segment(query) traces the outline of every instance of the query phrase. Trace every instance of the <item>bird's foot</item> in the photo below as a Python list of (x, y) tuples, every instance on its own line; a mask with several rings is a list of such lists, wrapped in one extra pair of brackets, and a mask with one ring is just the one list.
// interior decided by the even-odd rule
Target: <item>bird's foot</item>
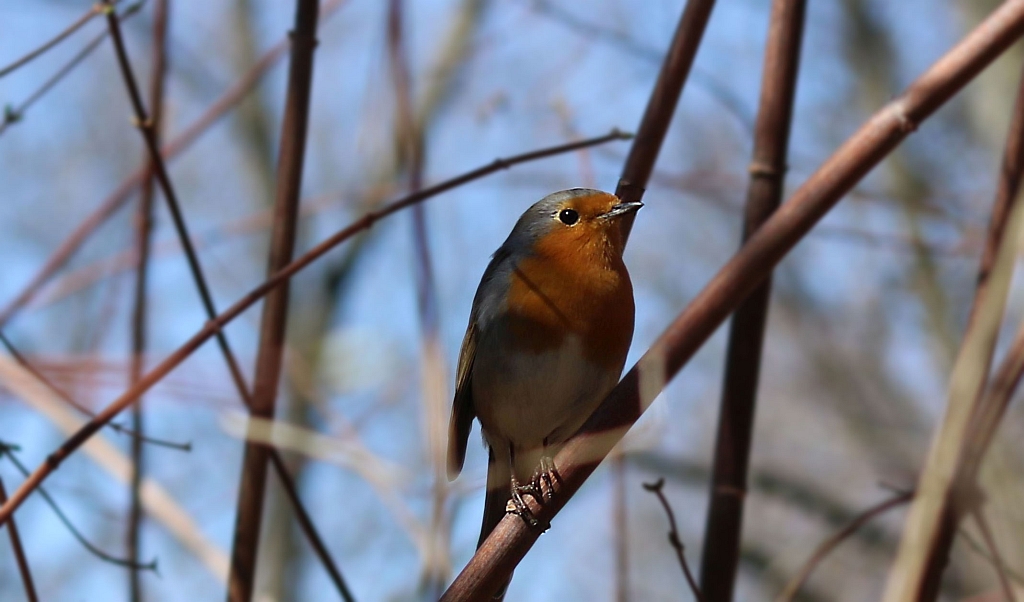
[[(540, 524), (526, 503), (523, 496), (528, 495), (532, 497), (539, 503), (543, 504), (543, 500), (539, 489), (535, 483), (520, 484), (513, 476), (511, 486), (511, 496), (506, 506), (506, 512), (516, 515), (523, 519), (526, 524), (533, 528), (537, 528)], [(550, 527), (546, 524), (542, 530), (546, 530)]]
[(551, 457), (545, 456), (540, 459), (539, 467), (532, 477), (531, 484), (532, 488), (541, 493), (541, 499), (537, 500), (543, 502), (553, 499), (555, 492), (555, 483), (561, 486), (562, 480)]

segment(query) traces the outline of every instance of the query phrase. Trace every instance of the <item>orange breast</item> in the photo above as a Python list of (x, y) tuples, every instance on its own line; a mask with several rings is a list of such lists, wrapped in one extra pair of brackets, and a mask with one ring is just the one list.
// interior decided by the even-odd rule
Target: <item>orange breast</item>
[(608, 369), (621, 370), (632, 336), (634, 321), (634, 303), (631, 283), (618, 249), (604, 237), (605, 233), (580, 228), (562, 231), (546, 236), (536, 245), (534, 254), (520, 261), (513, 272), (508, 298), (511, 333), (518, 345), (538, 353), (561, 345), (565, 337), (574, 334), (580, 337), (589, 360)]

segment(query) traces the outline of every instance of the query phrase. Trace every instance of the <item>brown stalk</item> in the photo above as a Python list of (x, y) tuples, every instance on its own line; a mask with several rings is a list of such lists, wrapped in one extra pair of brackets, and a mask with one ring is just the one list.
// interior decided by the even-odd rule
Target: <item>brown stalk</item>
[(664, 478), (660, 478), (656, 483), (644, 483), (643, 486), (646, 490), (655, 494), (659, 500), (665, 511), (670, 525), (668, 539), (676, 554), (679, 563), (691, 591), (698, 602), (704, 602), (705, 598), (696, 582), (685, 558), (684, 548), (678, 531), (674, 513), (663, 492)]
[(794, 599), (800, 589), (820, 562), (838, 546), (853, 535), (865, 524), (875, 517), (910, 501), (914, 495), (913, 491), (900, 493), (869, 508), (857, 516), (839, 531), (822, 542), (815, 550), (796, 575), (786, 585), (784, 589), (776, 599), (776, 602), (788, 602)]
[[(293, 256), (298, 222), (298, 209), (307, 137), (319, 0), (297, 0), (294, 27), (290, 34), (292, 45), (278, 163), (273, 228), (271, 234), (268, 271), (268, 277), (289, 264)], [(250, 442), (245, 445), (234, 533), (227, 599), (232, 602), (247, 602), (253, 599), (261, 522), (265, 497), (267, 464), (270, 448)], [(264, 301), (250, 415), (256, 418), (273, 419), (281, 370), (287, 323), (289, 288), (287, 283), (269, 292)]]
[(519, 164), (615, 140), (628, 139), (630, 135), (614, 130), (607, 135), (521, 154), (507, 159), (497, 159), (488, 164), (397, 200), (377, 210), (366, 213), (359, 219), (314, 247), (256, 287), (222, 313), (210, 320), (192, 337), (141, 378), (139, 382), (125, 391), (58, 448), (21, 484), (7, 503), (0, 507), (0, 526), (5, 523), (33, 490), (58, 468), (60, 464), (105, 425), (163, 378), (224, 327), (261, 299), (270, 291), (285, 282), (344, 241), (365, 230), (381, 219), (437, 195), (485, 176)]
[(90, 21), (94, 17), (104, 11), (103, 5), (99, 4), (94, 4), (83, 14), (63, 30), (46, 42), (10, 64), (0, 69), (0, 78), (6, 76), (40, 56), (60, 43)]
[[(154, 167), (153, 158), (148, 158), (145, 165), (150, 177), (145, 178), (136, 217), (136, 242), (137, 264), (131, 325), (131, 348), (129, 385), (137, 383), (143, 372), (146, 347), (147, 301), (147, 288), (153, 224)], [(151, 74), (149, 96), (152, 109), (152, 135), (155, 146), (159, 144), (163, 109), (164, 85), (167, 67), (168, 0), (155, 0), (154, 6)], [(130, 505), (128, 518), (127, 541), (128, 559), (136, 564), (139, 560), (141, 541), (141, 525), (143, 518), (143, 505), (141, 497), (141, 489), (144, 476), (144, 450), (140, 438), (134, 438), (131, 443)], [(129, 571), (129, 594), (131, 602), (142, 602), (141, 571)], [(133, 430), (141, 435), (145, 432), (141, 397), (132, 408), (131, 422)]]
[[(799, 240), (861, 179), (921, 123), (1024, 33), (1024, 0), (1010, 0), (1004, 3), (893, 101), (886, 105), (853, 134), (752, 237), (675, 320), (597, 409), (577, 435), (570, 439), (555, 459), (562, 481), (554, 499), (541, 506), (531, 501), (531, 508), (542, 525), (551, 520), (660, 392), (727, 317)], [(478, 599), (493, 592), (531, 548), (539, 534), (515, 516), (506, 516), (441, 598), (446, 601)]]
[[(886, 601), (908, 599), (934, 600), (939, 594), (940, 584), (959, 523), (982, 500), (977, 484), (977, 473), (1006, 406), (1017, 383), (1017, 378), (999, 380), (1006, 375), (1001, 367), (990, 387), (999, 387), (997, 395), (987, 395), (985, 388), (992, 361), (1014, 262), (1015, 232), (1008, 232), (1012, 217), (1024, 210), (1020, 205), (1020, 185), (1024, 170), (1024, 75), (1023, 71), (1009, 130), (987, 237), (981, 259), (975, 295), (964, 336), (950, 380), (948, 402), (943, 420), (936, 433), (917, 488), (920, 493), (911, 508), (886, 590)], [(1011, 351), (1003, 365), (1012, 365), (1016, 358)]]
[[(744, 505), (762, 351), (771, 290), (771, 273), (737, 308), (730, 325), (702, 555), (700, 582), (705, 596), (712, 602), (728, 602), (732, 599), (741, 546)], [(754, 133), (754, 146), (742, 233), (742, 245), (777, 209), (783, 197), (789, 138), (802, 43), (806, 0), (773, 0), (764, 63), (760, 102)]]
[[(28, 602), (38, 602), (39, 599), (36, 592), (31, 572), (15, 522), (11, 520), (8, 525), (10, 541), (25, 591)], [(7, 495), (1, 478), (0, 481), (0, 504), (7, 503)]]
[[(615, 193), (621, 200), (632, 202), (641, 200), (691, 68), (715, 3), (714, 0), (688, 0), (680, 19), (668, 52), (665, 57), (629, 153), (626, 159)], [(627, 237), (631, 230), (635, 214), (624, 217), (624, 227)]]
[[(148, 176), (145, 169), (141, 168), (128, 177), (61, 243), (39, 271), (19, 293), (16, 297), (0, 310), (0, 329), (28, 303), (61, 267), (71, 258), (90, 236), (128, 200)], [(162, 157), (167, 160), (175, 157), (185, 150), (250, 92), (260, 80), (289, 49), (289, 41), (284, 39), (273, 46), (240, 78), (209, 106), (204, 113), (164, 146), (161, 150)], [(336, 12), (348, 0), (328, 0), (322, 10), (324, 18)]]
[[(217, 314), (207, 282), (186, 225), (182, 211), (159, 150), (152, 121), (146, 112), (126, 52), (116, 14), (112, 10), (108, 14), (108, 25), (138, 125), (148, 148), (154, 174), (168, 204), (177, 233), (208, 317), (212, 320)], [(348, 590), (339, 570), (329, 555), (307, 512), (304, 508), (296, 510), (300, 525), (321, 561), (343, 596)], [(254, 396), (250, 394), (238, 361), (232, 351), (223, 331), (218, 330), (215, 335), (239, 394), (246, 406), (252, 408), (254, 404)], [(302, 505), (293, 480), (287, 472), (283, 462), (278, 457), (273, 463), (289, 499), (297, 507)], [(295, 189), (298, 195), (299, 182), (289, 182)], [(271, 456), (279, 455), (275, 450), (267, 450)], [(257, 373), (257, 390), (261, 384)], [(266, 465), (264, 457), (263, 472), (264, 478)]]

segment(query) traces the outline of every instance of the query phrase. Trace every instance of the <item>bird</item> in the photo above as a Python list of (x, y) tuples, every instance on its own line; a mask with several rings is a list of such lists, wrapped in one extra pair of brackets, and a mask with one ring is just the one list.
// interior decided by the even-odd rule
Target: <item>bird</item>
[[(517, 513), (531, 525), (537, 525), (521, 496), (530, 495), (540, 503), (551, 496), (558, 474), (552, 460), (563, 442), (575, 433), (619, 380), (633, 336), (635, 312), (632, 284), (622, 257), (627, 233), (624, 219), (644, 206), (640, 201), (624, 202), (610, 193), (584, 188), (574, 188), (549, 194), (526, 210), (491, 259), (476, 290), (456, 369), (456, 386), (449, 425), (447, 459), (449, 481), (457, 478), (463, 467), (473, 420), (478, 419), (488, 454), (487, 488), (478, 549), (507, 512)], [(495, 597), (502, 597), (507, 582)]]

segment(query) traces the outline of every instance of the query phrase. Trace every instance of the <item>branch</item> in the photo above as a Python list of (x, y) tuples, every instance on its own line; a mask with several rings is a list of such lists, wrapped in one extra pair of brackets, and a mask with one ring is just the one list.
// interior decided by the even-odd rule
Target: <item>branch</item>
[[(1018, 194), (1024, 167), (1024, 76), (1022, 72), (1013, 118), (1008, 134), (996, 197), (980, 267), (976, 291), (965, 334), (952, 371), (945, 417), (936, 433), (917, 487), (919, 493), (910, 510), (897, 556), (889, 575), (884, 600), (888, 602), (910, 599), (932, 600), (936, 598), (957, 527), (963, 515), (972, 510), (980, 500), (976, 484), (977, 471), (1016, 383), (1016, 378), (994, 381), (995, 386), (1001, 387), (998, 400), (984, 393), (1012, 276), (1020, 230), (1024, 225), (1024, 216)], [(1011, 352), (1006, 361), (1011, 363), (1016, 356)]]
[(37, 58), (60, 43), (90, 21), (94, 17), (103, 12), (103, 5), (97, 4), (93, 4), (90, 8), (71, 24), (52, 38), (35, 49), (8, 65), (0, 69), (0, 79)]
[[(293, 257), (298, 219), (298, 207), (305, 153), (319, 4), (319, 0), (297, 0), (294, 27), (290, 35), (292, 46), (278, 160), (274, 224), (271, 235), (268, 276), (287, 265)], [(253, 598), (269, 455), (278, 455), (268, 447), (247, 443), (245, 447), (235, 524), (231, 568), (228, 587), (228, 601), (247, 602)], [(254, 388), (249, 408), (251, 417), (272, 419), (274, 415), (286, 333), (289, 291), (287, 284), (271, 290), (264, 301), (256, 363)], [(339, 589), (343, 597), (351, 602), (352, 597), (344, 580), (340, 578)], [(274, 465), (283, 467), (283, 461), (275, 461)]]
[(788, 583), (780, 595), (776, 598), (776, 602), (788, 602), (794, 599), (800, 589), (820, 562), (840, 544), (858, 531), (862, 526), (875, 517), (910, 501), (914, 495), (913, 491), (900, 493), (869, 508), (849, 522), (844, 528), (822, 542), (815, 550), (798, 573)]
[(991, 556), (993, 566), (997, 574), (1005, 598), (1005, 602), (1017, 602), (1009, 579), (1006, 564), (1000, 553), (994, 537), (986, 519), (982, 508), (977, 508), (972, 514), (982, 534), (983, 538)]
[(670, 525), (670, 529), (668, 535), (668, 539), (671, 545), (674, 549), (683, 572), (693, 594), (698, 602), (704, 602), (704, 598), (690, 570), (684, 555), (684, 547), (681, 542), (676, 523), (674, 513), (663, 492), (664, 478), (659, 478), (657, 482), (653, 483), (643, 483), (643, 486), (646, 490), (655, 494), (661, 503), (667, 515)]
[[(615, 193), (621, 200), (632, 202), (641, 200), (695, 57), (712, 10), (714, 6), (714, 0), (688, 0), (652, 91), (634, 141), (625, 162)], [(635, 213), (624, 217), (623, 227), (627, 239), (635, 217)]]
[[(8, 525), (9, 534), (13, 553), (15, 557), (27, 598), (29, 602), (39, 602), (31, 572), (21, 541), (15, 522), (12, 519)], [(7, 495), (1, 478), (0, 481), (0, 504), (6, 503)]]
[[(531, 510), (541, 524), (548, 524), (660, 392), (727, 317), (801, 238), (864, 176), (920, 124), (1024, 33), (1024, 0), (1009, 0), (915, 81), (904, 93), (884, 107), (847, 140), (748, 241), (677, 318), (609, 395), (576, 435), (567, 442), (555, 459), (563, 482), (554, 499), (541, 506), (531, 501)], [(540, 535), (515, 516), (506, 516), (441, 599), (445, 601), (465, 600), (496, 590)]]
[[(144, 162), (150, 177), (145, 178), (136, 217), (135, 230), (135, 239), (137, 265), (131, 321), (131, 351), (129, 375), (129, 384), (137, 383), (142, 374), (146, 342), (147, 309), (146, 296), (151, 249), (151, 239), (153, 226), (154, 158), (149, 158)], [(152, 108), (152, 134), (154, 145), (158, 144), (162, 121), (164, 90), (167, 68), (168, 0), (155, 0), (153, 23), (153, 53), (149, 96)], [(141, 492), (144, 470), (144, 450), (139, 439), (134, 439), (131, 446), (132, 464), (130, 486), (130, 503), (126, 540), (129, 559), (137, 563), (140, 554), (143, 507)], [(132, 602), (140, 602), (143, 598), (140, 572), (132, 571), (129, 575), (129, 594)], [(132, 428), (138, 433), (145, 432), (141, 398), (132, 408)]]
[[(771, 288), (771, 273), (735, 311), (730, 327), (716, 438), (701, 566), (701, 582), (705, 595), (714, 602), (729, 602), (732, 598), (741, 547), (742, 522), (762, 352)], [(789, 139), (805, 18), (806, 0), (775, 0), (772, 5), (763, 71), (760, 105), (756, 123), (742, 238), (744, 243), (774, 213), (782, 200)]]

